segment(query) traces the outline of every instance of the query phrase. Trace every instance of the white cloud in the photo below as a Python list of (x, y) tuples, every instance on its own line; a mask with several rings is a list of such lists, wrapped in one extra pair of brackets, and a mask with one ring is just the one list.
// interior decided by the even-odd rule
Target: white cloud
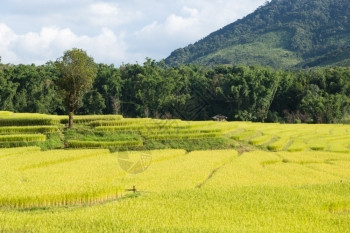
[(182, 11), (189, 14), (189, 16), (181, 16), (175, 15), (173, 14), (168, 17), (164, 25), (166, 32), (171, 35), (175, 35), (180, 33), (183, 35), (187, 35), (192, 34), (197, 31), (196, 30), (192, 30), (198, 26), (200, 19), (199, 14), (197, 9), (192, 9), (187, 7), (183, 7)]
[(119, 8), (117, 4), (101, 2), (97, 2), (99, 3), (94, 3), (89, 6), (87, 12), (86, 17), (89, 22), (89, 24), (96, 26), (100, 26), (104, 27), (107, 26), (120, 24), (122, 20), (120, 20), (121, 17)]
[[(258, 6), (262, 4), (265, 0), (237, 0), (233, 1), (215, 0), (211, 1), (195, 0), (182, 0), (169, 2), (167, 8), (174, 8), (171, 12), (162, 19), (153, 20), (134, 33), (136, 42), (143, 51), (149, 57), (160, 59), (166, 57), (175, 49), (186, 46), (203, 38), (209, 34), (238, 19), (253, 11)], [(168, 12), (165, 8), (164, 12)]]
[(4, 64), (6, 60), (11, 61), (18, 62), (19, 60), (16, 55), (12, 50), (11, 52), (12, 42), (16, 40), (16, 36), (15, 34), (6, 24), (0, 23), (0, 56), (2, 57), (2, 61)]
[(104, 16), (115, 16), (119, 13), (118, 6), (117, 4), (113, 4), (102, 2), (98, 2), (100, 3), (94, 3), (91, 5), (90, 6), (91, 12), (94, 14)]
[(74, 47), (86, 50), (90, 55), (94, 57), (96, 62), (116, 63), (120, 63), (125, 59), (127, 59), (126, 55), (127, 45), (124, 41), (123, 34), (117, 35), (111, 30), (107, 28), (103, 28), (100, 34), (92, 37), (86, 36), (81, 36), (77, 35), (68, 28), (62, 29), (55, 27), (43, 27), (39, 33), (30, 32), (22, 35), (17, 35), (6, 24), (0, 24), (0, 42), (1, 46), (0, 53), (2, 57), (2, 61), (5, 63), (9, 62), (16, 63), (20, 62), (25, 63), (37, 63), (42, 64), (50, 60), (53, 60), (63, 55), (63, 52)]
[(200, 39), (212, 32), (251, 12), (266, 0), (237, 0), (233, 1), (217, 0), (146, 0), (130, 0), (126, 1), (116, 0), (35, 0), (31, 1), (15, 0), (2, 0), (2, 5), (0, 9), (0, 54), (2, 62), (19, 63), (44, 63), (49, 60), (53, 60), (62, 55), (65, 50), (77, 47), (85, 50), (99, 62), (118, 64), (137, 61), (142, 63), (146, 56), (157, 59), (164, 58), (177, 48), (183, 47)]
[(79, 19), (81, 23), (89, 24), (88, 26), (97, 28), (106, 27), (117, 29), (119, 26), (129, 24), (139, 19), (142, 15), (142, 13), (132, 8), (131, 9), (125, 6), (120, 6), (120, 4), (115, 2), (111, 3), (105, 2), (94, 2), (84, 8), (80, 10)]
[(188, 41), (189, 39), (193, 39), (198, 36), (198, 32), (197, 27), (200, 22), (199, 12), (197, 9), (186, 7), (181, 8), (184, 16), (173, 14), (169, 15), (164, 22), (160, 23), (155, 21), (150, 24), (145, 26), (140, 30), (134, 33), (135, 35), (143, 39), (143, 40), (148, 39), (162, 38), (172, 41), (171, 37), (179, 41)]

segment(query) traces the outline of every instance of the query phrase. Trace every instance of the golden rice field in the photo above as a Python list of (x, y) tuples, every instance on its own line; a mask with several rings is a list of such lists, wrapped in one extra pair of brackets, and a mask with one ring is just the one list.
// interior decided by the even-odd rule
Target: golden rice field
[[(283, 152), (251, 151), (239, 155), (235, 150), (219, 150), (186, 152), (185, 150), (164, 150), (121, 152), (111, 153), (102, 149), (41, 151), (38, 147), (0, 149), (0, 232), (350, 232), (350, 154), (329, 152)], [(138, 169), (138, 160), (143, 154), (151, 158), (139, 173), (128, 172), (120, 161), (127, 161), (134, 165), (133, 169)], [(136, 186), (136, 193), (126, 190), (131, 190)]]
[[(248, 122), (216, 122), (212, 121), (192, 122), (177, 120), (159, 120), (147, 118), (134, 119), (130, 118), (124, 118), (119, 115), (92, 115), (88, 116), (75, 116), (75, 123), (96, 133), (103, 134), (130, 135), (124, 139), (115, 139), (104, 140), (102, 135), (101, 140), (80, 138), (78, 137), (68, 138), (62, 143), (62, 147), (81, 149), (88, 148), (119, 148), (119, 150), (140, 149), (146, 149), (149, 142), (180, 141), (222, 139), (232, 140), (264, 150), (275, 151), (288, 151), (292, 152), (305, 151), (324, 151), (346, 153), (350, 153), (350, 138), (348, 135), (350, 131), (350, 125), (338, 124), (321, 125), (301, 124), (256, 123)], [(14, 113), (6, 111), (0, 111), (0, 147), (31, 146), (39, 145), (44, 142), (54, 134), (62, 134), (64, 127), (68, 120), (66, 116), (54, 116), (42, 114)]]
[[(109, 138), (93, 141), (97, 137), (76, 138), (72, 135), (65, 142), (66, 148), (43, 150), (35, 144), (47, 140), (54, 134), (59, 134), (63, 141), (71, 132), (65, 132), (66, 117), (35, 114), (18, 114), (0, 111), (0, 140), (4, 145), (0, 149), (0, 232), (8, 233), (23, 232), (128, 232), (132, 233), (145, 232), (228, 232), (249, 232), (317, 233), (322, 232), (337, 233), (350, 232), (350, 138), (348, 125), (300, 125), (266, 124), (246, 122), (187, 122), (176, 120), (128, 119), (119, 116), (77, 116), (77, 128), (86, 132), (96, 132)], [(223, 138), (235, 141), (231, 148), (187, 151), (183, 148), (146, 150), (144, 146), (151, 141), (158, 142), (173, 140), (177, 142), (187, 141), (193, 143), (207, 139)], [(140, 143), (130, 151), (118, 144)], [(108, 150), (110, 142), (123, 150)], [(76, 150), (69, 146), (70, 142), (76, 143)], [(10, 142), (5, 140), (16, 139)]]

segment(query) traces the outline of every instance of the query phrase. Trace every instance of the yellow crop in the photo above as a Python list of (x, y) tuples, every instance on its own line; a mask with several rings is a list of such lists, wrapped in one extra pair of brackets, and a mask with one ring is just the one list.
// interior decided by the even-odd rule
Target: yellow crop
[(109, 154), (108, 150), (91, 150), (69, 151), (58, 150), (60, 151), (39, 152), (35, 151), (22, 154), (14, 155), (3, 158), (0, 167), (0, 206), (22, 208), (83, 204), (90, 203), (94, 203), (116, 198), (122, 196), (123, 191), (119, 183), (115, 181), (116, 177), (124, 173), (119, 169), (114, 157)]

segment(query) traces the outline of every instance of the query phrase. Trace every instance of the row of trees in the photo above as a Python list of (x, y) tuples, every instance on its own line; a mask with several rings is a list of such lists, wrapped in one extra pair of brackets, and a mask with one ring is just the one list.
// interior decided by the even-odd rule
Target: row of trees
[[(255, 66), (219, 66), (212, 68), (193, 65), (184, 65), (176, 67), (168, 67), (164, 63), (148, 59), (142, 64), (128, 64), (117, 67), (112, 65), (100, 64), (95, 65), (92, 60), (84, 60), (84, 64), (93, 67), (89, 72), (92, 79), (81, 79), (82, 70), (77, 72), (72, 64), (72, 54), (57, 61), (38, 66), (32, 65), (0, 65), (0, 109), (18, 112), (34, 112), (56, 114), (74, 113), (81, 114), (121, 114), (126, 117), (180, 118), (187, 120), (201, 120), (208, 119), (217, 114), (223, 114), (230, 120), (250, 120), (248, 121), (331, 123), (338, 122), (349, 112), (350, 100), (350, 69), (340, 67), (298, 71), (283, 71), (265, 67)], [(72, 80), (72, 75), (75, 71), (78, 75), (76, 80)], [(80, 92), (72, 87), (83, 87)], [(80, 79), (85, 81), (76, 83)]]

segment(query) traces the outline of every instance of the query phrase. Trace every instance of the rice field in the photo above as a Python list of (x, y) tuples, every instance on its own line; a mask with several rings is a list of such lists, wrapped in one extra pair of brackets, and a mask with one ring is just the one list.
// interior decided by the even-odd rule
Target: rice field
[(242, 124), (238, 122), (229, 122), (228, 125), (233, 124), (238, 126), (231, 134), (234, 139), (257, 147), (261, 149), (266, 149), (272, 151), (287, 151), (291, 152), (306, 151), (324, 151), (346, 153), (350, 152), (350, 137), (348, 136), (350, 132), (350, 125), (335, 124), (323, 125), (295, 124), (297, 125), (281, 124), (273, 124), (251, 123), (247, 122)]
[[(82, 132), (81, 136), (65, 137), (60, 135), (65, 135), (64, 127), (67, 122), (67, 116), (53, 116), (41, 114), (13, 113), (6, 111), (0, 111), (0, 147), (33, 146), (43, 144), (52, 135), (59, 135), (55, 138), (61, 137), (60, 148), (64, 147), (80, 149), (89, 148), (111, 148), (115, 150), (132, 150), (147, 149), (149, 144), (156, 144), (163, 143), (162, 149), (173, 144), (178, 145), (182, 142), (189, 141), (226, 139), (236, 141), (262, 150), (295, 152), (304, 151), (324, 151), (344, 153), (350, 152), (350, 140), (348, 136), (350, 129), (350, 125), (320, 125), (298, 124), (294, 125), (269, 123), (267, 124), (247, 122), (215, 122), (211, 121), (201, 122), (189, 122), (178, 120), (161, 120), (146, 118), (124, 118), (120, 115), (104, 115), (74, 116), (75, 122), (78, 127), (90, 130), (95, 135), (90, 139), (86, 136), (86, 132)], [(105, 136), (110, 134), (119, 135), (130, 135), (127, 137), (118, 138)]]
[[(301, 232), (350, 232), (350, 154), (317, 151), (301, 152), (287, 152), (251, 151), (239, 155), (236, 150), (214, 150), (206, 151), (164, 150), (121, 152), (111, 153), (105, 149), (65, 150), (40, 151), (37, 147), (2, 149), (0, 153), (0, 232), (243, 232)], [(139, 155), (147, 155), (150, 159), (141, 172), (133, 173), (133, 169), (140, 169)], [(132, 163), (128, 171), (122, 161)]]
[[(66, 117), (37, 114), (23, 114), (0, 111), (0, 157), (0, 232), (150, 232), (261, 232), (312, 233), (325, 232), (329, 233), (350, 232), (350, 136), (350, 125), (301, 125), (267, 124), (247, 122), (188, 122), (177, 120), (131, 119), (120, 116), (77, 116), (76, 128), (73, 132), (65, 129)], [(226, 149), (188, 150), (181, 148), (182, 142), (206, 142), (223, 138), (237, 142)], [(37, 146), (52, 140), (52, 135), (59, 135), (65, 148), (44, 150)], [(174, 141), (178, 149), (146, 149), (149, 142), (154, 143), (154, 147), (167, 145), (161, 143)]]

